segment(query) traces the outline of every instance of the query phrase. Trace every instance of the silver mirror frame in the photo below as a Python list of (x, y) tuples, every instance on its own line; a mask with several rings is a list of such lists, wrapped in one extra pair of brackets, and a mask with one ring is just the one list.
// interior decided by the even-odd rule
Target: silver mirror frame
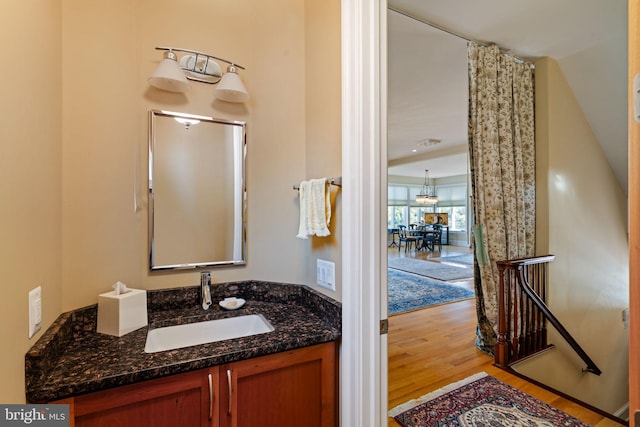
[[(246, 207), (247, 201), (246, 178), (246, 122), (218, 119), (212, 117), (160, 110), (149, 110), (148, 169), (148, 237), (149, 271), (222, 267), (246, 264)], [(154, 174), (154, 154), (156, 147), (156, 121), (160, 117), (191, 119), (199, 121), (236, 127), (241, 131), (240, 149), (241, 149), (240, 171), (235, 170), (236, 178), (240, 181), (236, 197), (240, 199), (240, 206), (235, 210), (234, 225), (240, 236), (240, 250), (234, 250), (234, 254), (228, 259), (217, 260), (213, 259), (205, 261), (191, 262), (167, 263), (159, 265), (155, 262), (154, 234), (156, 226), (154, 216), (155, 203)], [(217, 237), (212, 233), (211, 240)]]

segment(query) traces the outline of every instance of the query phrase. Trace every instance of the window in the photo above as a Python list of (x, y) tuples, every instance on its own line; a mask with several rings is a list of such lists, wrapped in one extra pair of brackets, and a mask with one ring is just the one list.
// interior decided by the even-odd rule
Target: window
[(407, 216), (407, 206), (388, 206), (388, 229), (397, 228), (398, 225), (408, 225)]
[(397, 225), (408, 225), (408, 210), (407, 201), (409, 192), (408, 187), (404, 186), (388, 185), (388, 229), (397, 228)]
[(409, 226), (409, 224), (415, 224), (424, 222), (424, 214), (428, 212), (434, 212), (434, 206), (419, 204), (415, 202), (415, 197), (421, 190), (421, 186), (409, 185), (388, 185), (388, 228), (395, 228), (399, 225)]
[(467, 188), (466, 183), (437, 186), (436, 191), (438, 198), (436, 213), (448, 213), (448, 224), (451, 231), (467, 231)]
[(456, 206), (452, 207), (438, 207), (437, 210), (438, 213), (444, 213), (448, 214), (448, 224), (451, 231), (466, 231), (466, 206)]
[(421, 206), (414, 206), (409, 208), (410, 214), (409, 219), (410, 217), (410, 224), (417, 224), (424, 223), (425, 213), (434, 213), (434, 205), (427, 206), (429, 205), (423, 205)]
[(424, 223), (424, 213), (448, 213), (448, 225), (451, 231), (467, 231), (467, 187), (465, 183), (435, 186), (439, 202), (435, 205), (427, 205), (416, 203), (415, 198), (423, 186), (408, 184), (389, 184), (388, 189), (388, 228), (395, 228), (399, 225), (404, 225)]

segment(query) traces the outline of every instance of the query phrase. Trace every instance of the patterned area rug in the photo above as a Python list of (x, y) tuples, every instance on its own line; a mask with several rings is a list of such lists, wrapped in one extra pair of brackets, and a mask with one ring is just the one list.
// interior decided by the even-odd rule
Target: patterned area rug
[(388, 271), (388, 311), (389, 315), (415, 310), (435, 305), (457, 301), (474, 297), (474, 292), (465, 288), (451, 284), (441, 283), (430, 280), (422, 276), (407, 273), (389, 268)]
[(467, 254), (463, 255), (444, 257), (440, 257), (439, 260), (449, 262), (453, 262), (462, 264), (473, 265), (474, 261), (474, 259), (473, 254)]
[(473, 278), (474, 274), (473, 269), (464, 267), (459, 267), (407, 257), (392, 257), (388, 259), (388, 267), (395, 269), (420, 275), (443, 281), (449, 281), (467, 279)]
[(448, 427), (494, 426), (539, 427), (574, 426), (589, 427), (589, 425), (549, 405), (482, 372), (466, 379), (399, 406), (390, 411), (388, 415), (405, 427), (447, 426)]

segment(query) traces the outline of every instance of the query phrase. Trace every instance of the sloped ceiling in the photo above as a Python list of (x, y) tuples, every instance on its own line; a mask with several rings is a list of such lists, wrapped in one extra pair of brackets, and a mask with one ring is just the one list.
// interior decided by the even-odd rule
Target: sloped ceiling
[[(532, 60), (547, 56), (554, 58), (558, 62), (623, 190), (627, 192), (627, 3), (623, 0), (480, 0), (464, 3), (448, 0), (389, 0), (389, 7), (418, 19), (413, 19), (391, 10), (388, 15), (389, 117), (389, 173), (393, 175), (424, 177), (424, 169), (428, 169), (432, 178), (461, 174), (466, 172), (467, 86), (465, 40), (420, 22), (426, 21), (469, 39), (496, 44), (517, 56)], [(436, 138), (440, 142), (424, 148), (418, 142)]]

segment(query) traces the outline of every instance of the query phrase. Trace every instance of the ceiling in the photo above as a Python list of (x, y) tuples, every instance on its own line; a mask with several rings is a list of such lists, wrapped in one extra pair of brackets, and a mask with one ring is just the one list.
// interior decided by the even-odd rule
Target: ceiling
[[(413, 19), (395, 11), (388, 12), (388, 140), (389, 174), (424, 178), (424, 169), (429, 169), (429, 177), (434, 178), (465, 174), (467, 170), (467, 81), (466, 38), (496, 44), (517, 56), (531, 60), (547, 56), (557, 60), (623, 190), (627, 191), (627, 0), (481, 0), (463, 3), (447, 0), (389, 0), (389, 7), (418, 19)], [(419, 21), (425, 21), (464, 37), (458, 37)], [(424, 147), (422, 141), (440, 140), (428, 146)]]

